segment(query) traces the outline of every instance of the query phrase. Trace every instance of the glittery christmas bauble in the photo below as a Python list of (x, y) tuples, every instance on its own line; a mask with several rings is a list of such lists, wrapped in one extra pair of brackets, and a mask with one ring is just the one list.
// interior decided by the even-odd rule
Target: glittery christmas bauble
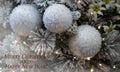
[(69, 9), (65, 6), (61, 4), (53, 4), (53, 5), (48, 7), (45, 11), (44, 13), (43, 20), (45, 26), (49, 31), (57, 33), (61, 33), (65, 31), (71, 26), (72, 22), (72, 15)]
[(74, 20), (78, 20), (81, 16), (81, 13), (78, 11), (74, 11), (70, 13), (72, 13), (72, 16)]
[(38, 10), (34, 7), (30, 5), (26, 4), (24, 5), (19, 5), (18, 7), (14, 8), (11, 14), (10, 13), (10, 17), (9, 21), (10, 19), (10, 24), (13, 31), (19, 35), (21, 36), (25, 36), (25, 37), (29, 35), (30, 31), (34, 29), (38, 24), (40, 24), (41, 21), (40, 16)]
[(75, 37), (74, 35), (73, 39), (72, 37), (69, 43), (70, 51), (71, 49), (72, 54), (82, 59), (92, 58), (93, 57), (100, 51), (101, 45), (101, 35), (98, 30), (97, 31), (94, 27), (87, 25), (81, 25), (78, 29), (78, 31), (76, 35)]

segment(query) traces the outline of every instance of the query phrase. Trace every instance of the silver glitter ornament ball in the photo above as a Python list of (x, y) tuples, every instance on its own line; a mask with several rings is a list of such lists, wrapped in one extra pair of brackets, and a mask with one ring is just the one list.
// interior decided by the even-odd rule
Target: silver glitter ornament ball
[(30, 31), (32, 31), (39, 23), (40, 25), (41, 20), (38, 10), (34, 7), (28, 4), (23, 4), (25, 5), (20, 5), (13, 9), (12, 13), (10, 14), (10, 18), (9, 19), (12, 30), (16, 33), (21, 36), (24, 36), (25, 37), (29, 35)]
[(72, 11), (71, 14), (72, 12), (72, 16), (74, 20), (78, 20), (81, 16), (81, 13), (78, 11)]
[(70, 43), (69, 41), (69, 46), (72, 53), (74, 55), (82, 59), (86, 59), (94, 57), (100, 50), (101, 46), (101, 35), (98, 30), (97, 30), (93, 27), (89, 25), (83, 25), (79, 27), (78, 30), (78, 31), (75, 37), (71, 38)]
[(53, 4), (53, 5), (48, 7), (45, 11), (44, 13), (43, 20), (45, 26), (49, 31), (57, 33), (61, 33), (65, 31), (71, 26), (72, 22), (72, 15), (69, 9), (65, 6), (61, 4)]

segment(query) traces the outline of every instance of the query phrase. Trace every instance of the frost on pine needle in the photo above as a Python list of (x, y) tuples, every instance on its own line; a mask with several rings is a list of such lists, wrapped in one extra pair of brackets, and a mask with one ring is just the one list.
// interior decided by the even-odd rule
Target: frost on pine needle
[(0, 42), (0, 48), (5, 48), (3, 49), (9, 51), (10, 44), (12, 43), (13, 37), (13, 32), (12, 34), (7, 36), (3, 39), (4, 40)]
[(70, 7), (71, 9), (76, 10), (77, 8), (77, 2), (76, 4), (77, 0), (59, 0), (61, 4), (62, 3), (63, 3)]
[(2, 24), (4, 28), (6, 28), (6, 24), (8, 24), (8, 20), (10, 12), (12, 8), (12, 2), (4, 0), (2, 1), (0, 1), (0, 24)]
[[(54, 72), (85, 72), (83, 66), (78, 62), (73, 61), (69, 60), (65, 60), (67, 59), (60, 57), (57, 59), (55, 59), (51, 65), (52, 69), (53, 67)], [(60, 59), (61, 58), (63, 59)]]
[(11, 31), (11, 29), (9, 25), (9, 15), (12, 8), (12, 2), (4, 0), (0, 0), (0, 40), (4, 40), (3, 39), (5, 36), (6, 35), (10, 33)]
[(31, 34), (30, 34), (28, 39), (31, 43), (32, 42), (31, 50), (33, 51), (38, 55), (44, 56), (48, 56), (51, 55), (55, 47), (56, 38), (55, 34), (48, 31), (46, 30), (41, 29), (37, 30), (37, 32), (31, 32)]
[(50, 5), (54, 4), (55, 2), (55, 0), (33, 0), (33, 2), (37, 5), (41, 6), (43, 2), (44, 3), (47, 3), (46, 5), (47, 7), (47, 4)]
[(102, 49), (101, 53), (99, 54), (100, 58), (108, 59), (109, 60), (113, 63), (119, 61), (120, 61), (120, 32), (116, 30), (111, 31), (110, 33), (106, 34), (106, 36), (104, 42), (105, 47), (103, 48)]
[[(38, 71), (45, 72), (41, 70), (43, 68), (38, 69), (38, 70), (35, 68), (33, 68), (29, 69), (24, 67), (23, 65), (26, 65), (24, 66), (29, 65), (29, 66), (32, 65), (39, 64), (40, 63), (41, 65), (42, 63), (39, 62), (39, 63), (37, 61), (38, 60), (40, 61), (40, 59), (35, 59), (29, 57), (32, 56), (37, 56), (32, 52), (30, 51), (28, 46), (26, 44), (24, 40), (20, 37), (13, 33), (9, 34), (11, 35), (6, 35), (6, 37), (4, 38), (2, 42), (0, 42), (0, 51), (2, 47), (2, 52), (0, 52), (1, 53), (0, 56), (3, 55), (1, 56), (7, 55), (7, 56), (1, 59), (0, 59), (2, 62), (3, 67), (2, 72), (12, 72), (10, 71), (14, 72), (12, 71), (18, 72), (23, 72), (23, 68), (24, 70), (24, 72), (40, 72)], [(21, 67), (19, 68), (14, 68), (14, 66), (12, 70), (10, 69), (12, 68), (7, 68), (6, 69), (5, 64), (10, 65), (18, 65)], [(25, 62), (22, 61), (32, 61), (28, 64)], [(16, 57), (18, 58), (14, 57), (15, 58), (11, 58), (12, 55), (12, 57), (14, 56), (18, 56)], [(4, 55), (3, 53), (2, 55), (3, 52), (4, 51)], [(43, 64), (44, 65), (45, 65), (45, 63)], [(5, 52), (4, 50), (6, 50)]]
[(4, 49), (4, 47), (1, 41), (0, 43), (0, 61), (2, 59), (4, 54), (8, 52), (8, 49)]
[[(4, 55), (6, 53), (10, 52), (10, 46), (11, 46), (13, 40), (14, 41), (15, 38), (14, 38), (15, 37), (13, 33), (11, 33), (10, 35), (5, 36), (5, 38), (3, 39), (3, 41), (0, 42), (0, 48), (4, 50), (2, 52), (4, 52), (4, 54), (3, 53), (0, 53)], [(5, 51), (5, 52), (4, 51)]]
[(117, 11), (120, 15), (120, 0), (117, 0), (115, 4), (115, 6), (117, 7)]
[(115, 42), (115, 39), (116, 41), (119, 37), (120, 39), (120, 35), (119, 31), (115, 30), (114, 30), (108, 34), (106, 38), (107, 45), (108, 44), (110, 44)]
[(43, 13), (48, 6), (53, 4), (58, 3), (54, 0), (33, 0), (33, 2), (37, 7), (38, 8), (40, 13)]
[[(17, 36), (15, 35), (17, 34), (12, 33), (11, 34), (6, 36), (3, 40), (4, 41), (0, 42), (0, 47), (4, 50), (2, 51), (7, 50), (3, 53), (5, 54), (2, 54), (2, 56), (8, 55), (8, 56), (11, 55), (9, 56), (13, 55), (13, 56), (17, 55), (22, 56), (20, 55), (30, 54), (30, 51), (29, 51), (27, 46), (23, 44), (22, 40)], [(7, 56), (6, 57), (5, 56), (2, 60), (3, 63), (8, 64), (19, 64), (23, 58), (19, 57), (21, 58), (11, 59), (13, 58), (7, 58)]]
[(18, 3), (25, 4), (31, 1), (32, 0), (14, 0), (14, 2), (18, 4)]
[(9, 52), (13, 52), (13, 55), (15, 51), (15, 54), (22, 54), (27, 53), (28, 48), (29, 47), (24, 44), (23, 43), (22, 39), (15, 34), (14, 33), (10, 33), (12, 34), (7, 35), (3, 40), (1, 43), (2, 48), (6, 49), (6, 51), (7, 49), (9, 54)]

